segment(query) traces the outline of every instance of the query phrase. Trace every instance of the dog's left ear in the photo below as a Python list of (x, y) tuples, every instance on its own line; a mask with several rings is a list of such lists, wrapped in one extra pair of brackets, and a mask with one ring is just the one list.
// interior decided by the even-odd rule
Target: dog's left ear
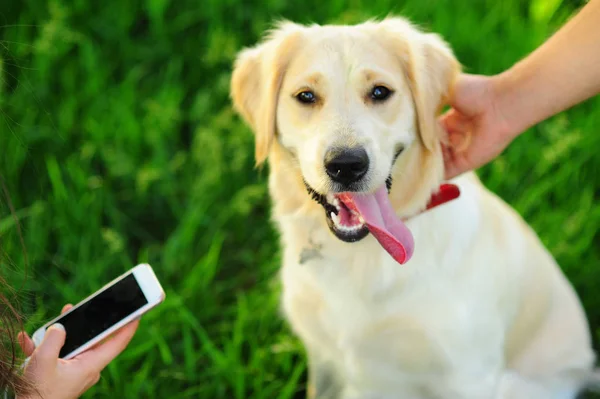
[(262, 164), (267, 158), (276, 134), (276, 119), (278, 98), (285, 71), (297, 46), (300, 33), (300, 26), (291, 22), (281, 21), (268, 35), (262, 43), (255, 47), (242, 50), (238, 55), (234, 65), (230, 86), (230, 93), (234, 108), (252, 129), (255, 135), (255, 157), (257, 166)]
[(379, 32), (384, 41), (391, 47), (393, 52), (399, 57), (405, 71), (407, 80), (412, 94), (417, 115), (417, 121), (420, 137), (425, 147), (430, 151), (435, 151), (445, 136), (438, 121), (439, 114), (446, 103), (456, 79), (462, 68), (447, 43), (438, 34), (422, 32), (403, 18), (386, 18), (378, 24)]

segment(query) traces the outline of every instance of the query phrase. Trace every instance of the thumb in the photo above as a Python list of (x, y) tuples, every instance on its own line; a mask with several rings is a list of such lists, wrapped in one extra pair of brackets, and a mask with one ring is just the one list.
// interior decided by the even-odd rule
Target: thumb
[(66, 337), (66, 332), (64, 328), (61, 324), (57, 323), (49, 327), (46, 332), (43, 340), (36, 350), (34, 354), (36, 361), (42, 364), (47, 364), (51, 362), (56, 362), (59, 356), (61, 348), (63, 347)]

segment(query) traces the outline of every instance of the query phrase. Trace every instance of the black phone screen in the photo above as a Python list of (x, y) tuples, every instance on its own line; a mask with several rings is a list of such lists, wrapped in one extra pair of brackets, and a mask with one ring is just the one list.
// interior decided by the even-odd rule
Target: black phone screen
[(71, 312), (61, 317), (55, 321), (64, 325), (66, 332), (66, 341), (60, 352), (59, 357), (62, 358), (78, 348), (148, 303), (145, 296), (133, 274), (131, 274), (98, 294), (90, 300)]

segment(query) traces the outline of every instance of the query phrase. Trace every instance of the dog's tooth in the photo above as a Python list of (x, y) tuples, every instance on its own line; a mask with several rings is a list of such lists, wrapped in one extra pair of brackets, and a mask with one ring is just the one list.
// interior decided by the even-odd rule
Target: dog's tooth
[(339, 210), (340, 208), (340, 201), (336, 198), (334, 197), (333, 201), (332, 202), (335, 207)]
[(336, 224), (336, 228), (341, 231), (349, 233), (353, 233), (358, 231), (364, 227), (364, 223), (360, 223), (355, 225), (349, 226), (344, 225)]
[(332, 213), (331, 211), (330, 216), (336, 227), (340, 227), (340, 221), (338, 215), (336, 215), (333, 211)]

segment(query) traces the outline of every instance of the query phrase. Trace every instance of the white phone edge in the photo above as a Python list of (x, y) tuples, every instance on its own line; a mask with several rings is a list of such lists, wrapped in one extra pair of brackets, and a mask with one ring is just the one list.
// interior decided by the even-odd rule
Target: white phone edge
[(68, 311), (58, 316), (41, 327), (36, 330), (32, 336), (32, 340), (37, 348), (42, 341), (47, 328), (48, 328), (64, 315), (73, 311), (99, 294), (103, 291), (131, 274), (133, 274), (142, 291), (147, 299), (148, 303), (81, 346), (64, 356), (63, 359), (67, 360), (72, 358), (92, 347), (115, 332), (119, 329), (147, 312), (162, 302), (166, 296), (164, 291), (151, 266), (145, 262), (137, 265), (128, 271), (117, 277), (75, 305)]

